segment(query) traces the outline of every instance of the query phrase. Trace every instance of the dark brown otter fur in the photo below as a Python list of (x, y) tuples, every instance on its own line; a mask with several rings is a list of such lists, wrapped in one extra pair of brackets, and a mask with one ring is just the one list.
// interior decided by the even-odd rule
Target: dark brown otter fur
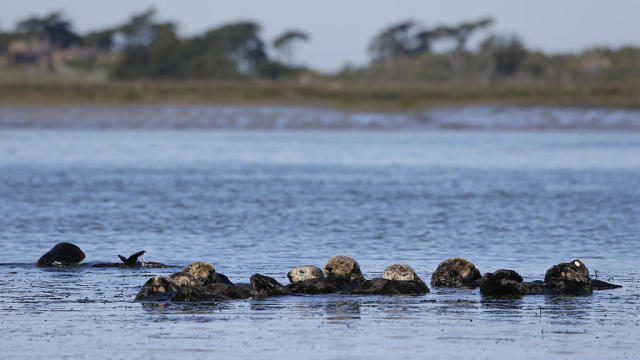
[(546, 288), (558, 293), (576, 295), (588, 295), (592, 293), (593, 288), (587, 267), (579, 260), (576, 259), (568, 263), (563, 263), (553, 266), (546, 272), (544, 281)]
[(196, 262), (184, 267), (182, 271), (171, 275), (170, 277), (161, 276), (150, 279), (143, 285), (140, 291), (136, 296), (136, 300), (160, 300), (183, 301), (211, 301), (247, 298), (253, 296), (251, 285), (237, 285), (233, 283), (223, 274), (217, 273), (212, 265), (205, 262)]
[(470, 260), (458, 257), (456, 258), (449, 258), (440, 263), (435, 271), (432, 275), (431, 284), (432, 286), (443, 287), (466, 288), (474, 288), (478, 286), (482, 276), (480, 272)]
[(595, 290), (620, 288), (620, 285), (611, 284), (603, 281), (590, 279), (588, 269), (581, 261), (576, 259), (568, 263), (563, 263), (553, 266), (547, 270), (544, 281), (523, 282), (521, 276), (513, 270), (506, 270), (502, 269), (492, 273), (487, 273), (483, 278), (480, 285), (480, 291), (483, 295), (500, 296), (539, 294), (582, 295), (590, 295)]
[[(334, 293), (370, 295), (374, 294), (383, 295), (403, 294), (410, 295), (421, 295), (429, 292), (427, 285), (418, 277), (410, 266), (401, 264), (396, 264), (385, 269), (385, 275), (392, 279), (380, 278), (365, 280), (361, 273), (358, 263), (352, 258), (338, 255), (331, 257), (325, 266), (326, 278), (318, 277), (296, 282), (285, 286), (273, 278), (259, 274), (254, 274), (251, 278), (251, 283), (258, 296), (270, 296), (300, 294), (310, 294), (308, 295)], [(405, 278), (409, 280), (394, 280)]]
[(85, 255), (79, 247), (70, 243), (63, 242), (57, 244), (50, 250), (42, 256), (41, 256), (37, 262), (37, 266), (41, 267), (56, 266), (71, 266), (80, 263), (85, 257)]

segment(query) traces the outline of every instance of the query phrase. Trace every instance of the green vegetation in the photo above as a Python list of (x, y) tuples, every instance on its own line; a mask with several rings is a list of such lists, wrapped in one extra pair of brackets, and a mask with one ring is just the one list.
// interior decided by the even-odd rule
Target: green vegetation
[(305, 85), (295, 81), (200, 81), (146, 81), (80, 82), (43, 81), (37, 82), (0, 82), (0, 103), (159, 103), (163, 102), (182, 103), (213, 103), (228, 104), (232, 103), (304, 105), (383, 110), (402, 110), (428, 108), (433, 106), (475, 103), (503, 103), (529, 105), (593, 106), (640, 107), (640, 86), (593, 85), (588, 86), (520, 85), (436, 84), (373, 82), (349, 82), (318, 80)]
[[(260, 26), (252, 22), (238, 22), (224, 25), (190, 37), (180, 37), (173, 22), (157, 22), (153, 8), (133, 16), (120, 25), (83, 34), (74, 32), (71, 22), (58, 13), (25, 19), (18, 24), (14, 32), (0, 33), (0, 102), (161, 102), (284, 103), (384, 109), (408, 109), (444, 104), (500, 102), (531, 104), (640, 107), (640, 48), (630, 47), (617, 49), (595, 48), (576, 54), (550, 54), (528, 49), (518, 37), (490, 33), (493, 19), (485, 18), (453, 25), (426, 27), (413, 20), (393, 24), (376, 35), (369, 46), (371, 63), (361, 67), (347, 67), (334, 74), (323, 74), (294, 64), (295, 47), (311, 40), (310, 35), (299, 29), (288, 30), (271, 41), (265, 41), (260, 34)], [(477, 49), (468, 49), (469, 39), (484, 36)]]

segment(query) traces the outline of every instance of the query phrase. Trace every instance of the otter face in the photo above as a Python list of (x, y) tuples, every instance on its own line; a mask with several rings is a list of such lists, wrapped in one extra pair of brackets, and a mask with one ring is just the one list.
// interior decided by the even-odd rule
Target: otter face
[(326, 275), (339, 279), (354, 282), (364, 281), (364, 278), (362, 274), (358, 263), (351, 257), (340, 255), (335, 255), (330, 257), (327, 263), (324, 267), (324, 271)]
[(149, 280), (148, 281), (144, 286), (148, 286), (150, 293), (163, 293), (169, 290), (168, 284), (171, 280), (163, 276), (156, 276)]
[(188, 265), (183, 268), (182, 272), (190, 275), (196, 280), (202, 282), (203, 286), (212, 282), (213, 282), (215, 274), (215, 268), (210, 264), (206, 262), (202, 262), (198, 261), (200, 262), (195, 262)]
[(291, 283), (294, 283), (302, 281), (316, 278), (323, 279), (325, 278), (324, 274), (320, 268), (313, 266), (307, 265), (303, 265), (305, 266), (300, 266), (295, 268), (288, 272), (287, 276)]
[(383, 278), (389, 280), (413, 281), (419, 278), (412, 267), (408, 265), (404, 264), (394, 264), (389, 266), (384, 270), (383, 274)]
[(164, 276), (158, 276), (148, 279), (142, 287), (140, 291), (136, 296), (136, 300), (143, 300), (153, 298), (157, 298), (158, 295), (163, 296), (167, 295), (177, 290), (176, 284), (169, 278)]
[(433, 286), (460, 287), (470, 286), (474, 284), (474, 282), (482, 277), (480, 272), (471, 261), (466, 259), (457, 257), (458, 258), (450, 258), (445, 260), (439, 264), (435, 272), (433, 273), (431, 283)]
[(171, 276), (171, 281), (175, 284), (181, 287), (188, 286), (194, 286), (198, 285), (199, 282), (192, 276), (188, 273), (178, 273)]

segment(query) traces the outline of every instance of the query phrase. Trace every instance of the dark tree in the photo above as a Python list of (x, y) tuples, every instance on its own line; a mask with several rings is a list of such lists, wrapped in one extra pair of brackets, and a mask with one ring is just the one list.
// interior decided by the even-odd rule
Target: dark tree
[(107, 29), (105, 30), (95, 31), (88, 34), (83, 37), (83, 42), (86, 46), (90, 46), (100, 51), (105, 51), (107, 52), (113, 50), (115, 43), (115, 37), (118, 31), (117, 29)]
[(490, 54), (493, 60), (493, 67), (496, 74), (500, 76), (505, 77), (512, 75), (517, 72), (527, 56), (527, 52), (522, 42), (516, 37), (507, 37), (491, 36), (481, 44), (481, 51)]
[(121, 26), (118, 30), (124, 37), (125, 41), (125, 46), (129, 47), (132, 46), (149, 46), (154, 39), (154, 19), (156, 12), (155, 8), (150, 8), (140, 13), (133, 15), (127, 23)]
[(419, 26), (413, 19), (395, 24), (384, 30), (374, 38), (369, 47), (369, 51), (374, 62), (378, 62), (396, 58), (408, 56), (416, 52), (414, 50), (420, 46), (419, 41), (415, 36)]
[(204, 36), (204, 40), (208, 48), (214, 48), (219, 50), (230, 59), (234, 61), (240, 71), (245, 73), (253, 71), (257, 65), (266, 60), (267, 56), (264, 49), (264, 43), (259, 36), (260, 26), (252, 22), (240, 22), (238, 23), (229, 24), (207, 32)]
[(54, 47), (59, 48), (67, 48), (72, 45), (80, 43), (80, 38), (72, 29), (71, 22), (67, 20), (58, 12), (54, 12), (42, 18), (32, 17), (19, 22), (16, 28), (17, 31), (27, 36), (39, 38), (46, 40)]
[(285, 62), (290, 64), (293, 63), (293, 53), (295, 44), (301, 41), (309, 41), (310, 37), (307, 33), (299, 30), (288, 30), (274, 40), (272, 44), (275, 50), (279, 53), (281, 57)]
[(486, 17), (488, 18), (483, 18), (476, 21), (468, 22), (464, 22), (456, 26), (441, 26), (434, 31), (442, 36), (448, 36), (453, 38), (456, 43), (455, 51), (460, 53), (466, 51), (466, 44), (469, 38), (477, 31), (490, 26), (493, 22), (492, 18)]
[(442, 34), (437, 31), (433, 30), (424, 30), (416, 34), (417, 43), (417, 47), (413, 50), (415, 54), (416, 53), (430, 53), (432, 49), (432, 45), (435, 40), (441, 38)]

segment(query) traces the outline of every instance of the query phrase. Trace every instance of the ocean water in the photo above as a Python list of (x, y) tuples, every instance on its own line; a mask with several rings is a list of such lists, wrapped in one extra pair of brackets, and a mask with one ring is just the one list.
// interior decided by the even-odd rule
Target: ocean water
[[(0, 357), (4, 359), (44, 358), (205, 358), (353, 359), (368, 358), (554, 358), (587, 359), (640, 358), (640, 133), (614, 127), (597, 131), (572, 126), (542, 130), (399, 128), (392, 131), (317, 129), (297, 130), (143, 129), (118, 126), (109, 130), (65, 128), (47, 129), (37, 125), (0, 127)], [(427, 283), (439, 262), (451, 256), (467, 256), (483, 273), (501, 268), (515, 269), (528, 280), (542, 279), (548, 267), (579, 257), (596, 277), (623, 285), (621, 289), (594, 292), (592, 296), (530, 296), (502, 299), (481, 296), (477, 290), (437, 289), (424, 296), (295, 296), (208, 303), (140, 303), (133, 299), (147, 277), (174, 272), (192, 261), (205, 260), (236, 282), (247, 282), (254, 272), (270, 275), (287, 284), (286, 271), (302, 263), (321, 266), (335, 253), (357, 258), (366, 278), (378, 277), (389, 263), (410, 263)], [(118, 261), (117, 257), (146, 249), (146, 259), (176, 266), (168, 269), (36, 268), (35, 261), (57, 242), (75, 242), (87, 255), (86, 262)], [(58, 116), (74, 117), (70, 109), (60, 108)]]

